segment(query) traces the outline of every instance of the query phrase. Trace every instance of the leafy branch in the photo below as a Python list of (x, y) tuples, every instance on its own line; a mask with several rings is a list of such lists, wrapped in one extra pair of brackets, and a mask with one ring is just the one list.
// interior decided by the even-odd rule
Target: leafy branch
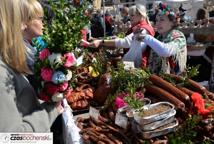
[(199, 115), (194, 115), (190, 117), (189, 117), (179, 128), (175, 133), (171, 134), (168, 136), (168, 140), (170, 144), (176, 144), (180, 143), (185, 144), (193, 144), (192, 140), (193, 141), (196, 137), (197, 135), (197, 131), (196, 133), (195, 129), (199, 122), (201, 118)]
[(61, 0), (56, 2), (50, 0), (49, 2), (51, 6), (51, 8), (54, 14), (54, 18), (51, 24), (47, 27), (46, 27), (44, 32), (45, 34), (45, 40), (47, 41), (49, 49), (54, 52), (61, 52), (59, 53), (69, 52), (75, 50), (75, 49), (79, 43), (81, 38), (81, 32), (80, 32), (83, 28), (88, 23), (88, 19), (84, 14), (87, 4), (88, 3), (84, 1), (84, 3), (78, 6), (73, 6), (75, 5), (70, 2), (72, 1), (67, 1)]

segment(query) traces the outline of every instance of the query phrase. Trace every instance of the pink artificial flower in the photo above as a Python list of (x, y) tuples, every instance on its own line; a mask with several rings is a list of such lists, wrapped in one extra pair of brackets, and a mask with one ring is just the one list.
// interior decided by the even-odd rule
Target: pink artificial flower
[(39, 54), (39, 58), (40, 60), (44, 60), (46, 58), (50, 55), (50, 53), (49, 49), (46, 48), (42, 50)]
[(167, 6), (167, 4), (165, 3), (162, 4), (163, 9), (165, 9)]
[(138, 99), (143, 99), (144, 98), (144, 94), (140, 91), (136, 92), (135, 93), (135, 97)]
[(49, 97), (46, 95), (45, 94), (42, 90), (39, 95), (39, 98), (44, 101), (47, 102), (49, 101)]
[(42, 68), (41, 71), (41, 76), (43, 79), (43, 80), (47, 81), (51, 81), (53, 73), (53, 70), (49, 68)]
[(58, 86), (51, 82), (47, 82), (49, 83), (45, 83), (44, 86), (45, 91), (50, 95), (53, 95), (59, 91), (59, 86)]
[(65, 91), (68, 87), (68, 82), (66, 80), (65, 82), (59, 85), (59, 90), (61, 91)]
[(65, 61), (64, 66), (65, 67), (69, 68), (70, 66), (71, 68), (72, 64), (73, 66), (76, 61), (76, 59), (73, 53), (66, 53), (66, 55), (65, 53), (63, 57)]
[(127, 103), (125, 103), (125, 102), (122, 98), (118, 97), (115, 99), (115, 105), (117, 109), (127, 105)]

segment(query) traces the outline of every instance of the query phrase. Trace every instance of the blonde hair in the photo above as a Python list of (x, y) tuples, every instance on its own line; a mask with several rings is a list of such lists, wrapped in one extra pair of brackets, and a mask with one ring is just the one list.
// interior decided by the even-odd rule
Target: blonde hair
[(130, 6), (129, 13), (131, 15), (140, 15), (144, 18), (145, 18), (148, 24), (151, 25), (151, 24), (147, 15), (146, 8), (144, 5), (140, 4), (137, 4), (135, 5), (131, 7)]
[(35, 18), (43, 16), (42, 17), (44, 16), (44, 12), (42, 7), (40, 3), (36, 0), (21, 0), (21, 14), (22, 22), (28, 22), (34, 19)]
[(3, 61), (12, 68), (16, 71), (22, 73), (29, 73), (29, 70), (26, 61), (25, 47), (24, 46), (23, 39), (21, 31), (21, 24), (20, 5), (20, 1), (18, 0), (0, 0), (0, 50), (0, 55)]

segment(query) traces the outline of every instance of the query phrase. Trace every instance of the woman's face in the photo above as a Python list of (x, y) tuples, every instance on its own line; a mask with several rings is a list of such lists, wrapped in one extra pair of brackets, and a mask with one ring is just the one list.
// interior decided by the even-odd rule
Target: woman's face
[(33, 19), (29, 22), (26, 24), (26, 27), (24, 31), (24, 37), (25, 37), (30, 40), (33, 40), (31, 39), (42, 35), (43, 35), (43, 21), (42, 23), (43, 17), (41, 17), (43, 16), (39, 17)]
[(163, 35), (167, 33), (172, 29), (174, 24), (172, 23), (174, 22), (170, 21), (167, 15), (157, 15), (156, 20), (155, 28), (157, 29), (158, 33), (161, 33), (159, 34)]
[(139, 14), (130, 14), (130, 16), (131, 24), (134, 25), (138, 23), (142, 18)]

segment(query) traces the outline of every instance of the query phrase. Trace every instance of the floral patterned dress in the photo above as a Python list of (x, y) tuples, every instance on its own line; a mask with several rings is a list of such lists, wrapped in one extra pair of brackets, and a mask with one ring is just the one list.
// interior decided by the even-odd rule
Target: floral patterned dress
[(172, 49), (176, 50), (176, 54), (169, 57), (160, 57), (155, 51), (151, 49), (149, 59), (149, 64), (148, 66), (152, 73), (161, 73), (159, 72), (167, 73), (171, 73), (178, 74), (184, 72), (186, 67), (187, 56), (187, 52), (186, 39), (183, 33), (177, 30), (171, 30), (165, 37), (159, 36), (157, 39), (161, 41), (165, 44), (166, 48), (174, 48)]

